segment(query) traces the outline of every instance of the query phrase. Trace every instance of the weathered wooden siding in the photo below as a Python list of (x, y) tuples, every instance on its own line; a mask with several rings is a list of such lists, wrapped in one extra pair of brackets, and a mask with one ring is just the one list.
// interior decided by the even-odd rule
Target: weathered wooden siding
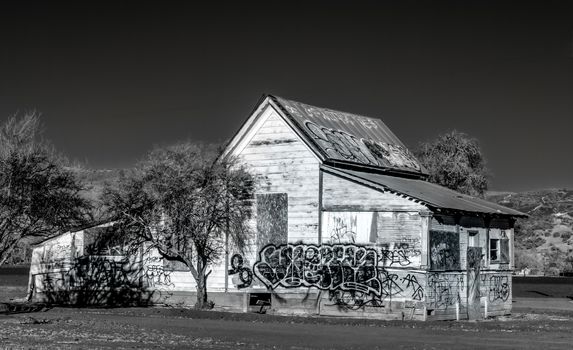
[[(245, 135), (234, 153), (257, 179), (257, 186), (256, 193), (260, 195), (269, 194), (285, 194), (288, 210), (286, 220), (288, 235), (285, 240), (290, 243), (301, 241), (318, 244), (319, 235), (319, 160), (272, 107), (268, 106), (261, 114), (249, 132)], [(260, 237), (257, 229), (261, 230), (261, 234), (268, 236), (268, 230), (272, 223), (258, 223), (256, 215), (251, 224), (255, 233), (250, 245), (245, 253), (241, 255), (244, 262), (244, 267), (250, 267), (256, 260), (260, 245), (268, 241), (268, 237)], [(209, 290), (220, 291), (225, 289), (225, 273), (224, 260), (218, 265), (213, 267), (213, 271), (208, 281)], [(261, 210), (257, 205), (267, 205), (271, 202), (266, 196), (259, 196), (259, 200), (254, 201), (254, 213), (264, 214), (263, 220), (269, 221), (272, 213), (267, 210)], [(242, 284), (239, 273), (229, 274), (227, 283), (229, 291), (239, 291), (237, 287)], [(260, 286), (255, 279), (251, 285), (251, 289), (256, 289)], [(229, 259), (237, 252), (230, 250)], [(283, 210), (276, 210), (278, 215), (282, 215)], [(229, 269), (233, 268), (229, 260)], [(276, 244), (286, 243), (282, 240)]]
[(408, 211), (412, 212), (427, 211), (427, 208), (421, 204), (392, 193), (373, 189), (361, 184), (356, 183), (338, 176), (323, 172), (323, 188), (322, 209), (326, 211), (354, 211), (358, 212), (367, 211)]
[(262, 116), (264, 120), (259, 129), (255, 130), (247, 145), (238, 155), (243, 163), (250, 169), (252, 173), (260, 178), (257, 193), (286, 193), (288, 198), (288, 242), (304, 241), (310, 243), (318, 243), (318, 219), (319, 173), (319, 162), (316, 157), (273, 109), (270, 107)]
[(380, 253), (382, 266), (418, 268), (426, 264), (426, 249), (421, 242), (426, 233), (428, 226), (426, 214), (428, 210), (425, 206), (396, 194), (371, 188), (338, 176), (324, 172), (322, 176), (322, 242), (338, 243), (349, 242), (376, 246)]

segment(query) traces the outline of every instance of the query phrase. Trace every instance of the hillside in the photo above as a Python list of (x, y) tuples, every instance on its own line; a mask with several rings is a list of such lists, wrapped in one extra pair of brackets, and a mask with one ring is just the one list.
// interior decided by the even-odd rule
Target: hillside
[(534, 273), (555, 275), (564, 272), (573, 272), (573, 190), (567, 189), (547, 189), (518, 193), (503, 192), (491, 193), (487, 196), (488, 200), (516, 209), (531, 216), (527, 219), (520, 219), (516, 225), (515, 245), (516, 249), (516, 264), (518, 268), (528, 267), (535, 270)]

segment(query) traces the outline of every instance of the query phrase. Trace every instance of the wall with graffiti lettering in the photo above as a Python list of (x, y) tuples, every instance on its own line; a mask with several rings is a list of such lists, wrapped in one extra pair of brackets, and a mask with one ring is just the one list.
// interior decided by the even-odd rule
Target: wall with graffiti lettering
[(327, 211), (322, 213), (323, 222), (322, 229), (323, 242), (330, 244), (354, 244), (375, 246), (379, 255), (380, 265), (388, 267), (419, 267), (421, 263), (421, 256), (422, 248), (421, 241), (422, 219), (417, 212), (331, 212)]

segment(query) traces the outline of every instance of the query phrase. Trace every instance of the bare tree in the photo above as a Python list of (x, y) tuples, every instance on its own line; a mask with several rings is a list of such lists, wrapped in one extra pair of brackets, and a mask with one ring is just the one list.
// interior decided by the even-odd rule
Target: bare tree
[(121, 223), (130, 243), (134, 250), (143, 248), (148, 251), (154, 249), (165, 259), (182, 263), (187, 267), (196, 282), (197, 296), (196, 308), (204, 308), (207, 304), (207, 280), (210, 273), (209, 266), (220, 260), (225, 253), (226, 238), (240, 250), (244, 247), (251, 231), (248, 222), (251, 216), (251, 206), (254, 187), (253, 179), (248, 172), (231, 159), (217, 159), (212, 147), (190, 143), (183, 143), (174, 146), (156, 149), (130, 174), (121, 179), (117, 188), (108, 188), (104, 194), (104, 200), (110, 211)]
[(40, 128), (39, 115), (32, 113), (19, 118), (12, 117), (0, 127), (0, 266), (8, 259), (18, 244), (26, 240), (36, 240), (58, 234), (67, 227), (84, 223), (88, 217), (89, 204), (78, 195), (82, 189), (72, 173), (64, 167), (64, 159), (55, 152), (46, 142), (39, 140)]
[(454, 130), (454, 131), (441, 135), (435, 141), (422, 143), (415, 153), (418, 159), (428, 170), (430, 174), (429, 181), (433, 182), (468, 195), (483, 197), (488, 187), (488, 171), (485, 164), (485, 159), (482, 154), (477, 140), (463, 133)]

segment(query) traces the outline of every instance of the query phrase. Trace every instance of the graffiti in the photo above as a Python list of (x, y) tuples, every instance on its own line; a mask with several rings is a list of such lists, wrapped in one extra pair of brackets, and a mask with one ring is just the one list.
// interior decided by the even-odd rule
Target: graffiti
[(351, 230), (347, 225), (344, 219), (339, 217), (333, 217), (334, 225), (330, 233), (330, 241), (333, 243), (355, 243), (356, 237), (356, 233)]
[(244, 266), (244, 260), (241, 254), (234, 254), (231, 258), (231, 269), (228, 271), (230, 275), (237, 275), (240, 282), (241, 283), (236, 285), (240, 289), (248, 287), (252, 284), (253, 280), (253, 275), (252, 271), (248, 268)]
[(329, 300), (333, 302), (333, 304), (327, 304), (327, 306), (335, 305), (342, 309), (347, 310), (357, 310), (364, 309), (366, 306), (380, 308), (384, 307), (383, 300), (378, 296), (357, 291), (344, 291), (338, 290), (336, 291), (329, 291)]
[(292, 101), (281, 100), (288, 112), (300, 118), (310, 117), (316, 119), (321, 120), (338, 122), (355, 126), (356, 123), (368, 129), (377, 129), (378, 125), (375, 120), (368, 118), (339, 111), (336, 111), (324, 108), (318, 108)]
[(146, 280), (149, 287), (172, 287), (175, 285), (171, 281), (170, 271), (164, 269), (163, 265), (148, 265), (144, 267), (143, 275)]
[(305, 125), (311, 136), (328, 155), (333, 158), (351, 161), (370, 165), (387, 167), (392, 166), (406, 168), (410, 168), (419, 171), (421, 168), (416, 159), (405, 149), (398, 145), (356, 137), (343, 131), (326, 128), (318, 125), (311, 121), (306, 121)]
[(403, 297), (409, 297), (415, 300), (420, 301), (424, 300), (424, 287), (418, 281), (416, 276), (412, 273), (401, 277), (396, 273), (391, 273), (382, 268), (378, 269), (381, 291), (380, 295), (366, 293), (361, 291), (345, 290), (341, 290), (329, 291), (329, 299), (334, 303), (330, 305), (338, 306), (339, 308), (349, 310), (358, 310), (367, 307), (374, 307), (378, 308), (385, 307), (385, 301), (394, 297), (402, 296)]
[(383, 266), (408, 266), (414, 263), (411, 258), (418, 257), (421, 255), (421, 251), (418, 249), (410, 249), (408, 243), (399, 243), (397, 244), (393, 244), (393, 248), (388, 248), (388, 245), (384, 244), (382, 246), (381, 250), (380, 248), (381, 262)]
[(429, 308), (442, 309), (446, 309), (450, 306), (461, 301), (460, 292), (463, 292), (464, 286), (464, 280), (463, 275), (449, 274), (443, 274), (433, 273), (428, 275), (428, 292), (427, 299)]
[(480, 299), (481, 295), (480, 290), (480, 272), (482, 253), (482, 247), (473, 247), (471, 246), (467, 248), (467, 275), (468, 291), (467, 295), (468, 319), (481, 319), (481, 304)]
[(391, 272), (385, 269), (383, 264), (386, 258), (385, 254), (380, 254), (377, 249), (349, 244), (320, 245), (289, 244), (276, 246), (268, 245), (259, 252), (259, 258), (253, 267), (254, 275), (268, 288), (272, 290), (278, 287), (290, 288), (311, 287), (329, 291), (329, 297), (334, 305), (354, 310), (366, 307), (382, 307), (385, 299), (395, 297), (410, 297), (415, 300), (424, 300), (424, 288), (419, 282), (414, 273), (403, 274), (399, 271)]
[(279, 246), (268, 245), (259, 252), (259, 260), (255, 263), (253, 268), (255, 276), (270, 289), (274, 289), (280, 286), (285, 288), (308, 287), (315, 287), (322, 290), (339, 290), (358, 291), (380, 295), (382, 287), (379, 279), (377, 266), (378, 260), (378, 254), (374, 249), (350, 245), (324, 245), (320, 246), (299, 244), (299, 245), (288, 244)]
[(422, 300), (424, 296), (424, 290), (423, 288), (417, 280), (416, 276), (413, 274), (408, 274), (400, 280), (403, 282), (407, 282), (407, 284), (405, 288), (407, 289), (411, 288), (413, 291), (411, 297), (415, 300)]
[(504, 302), (508, 300), (510, 292), (510, 287), (508, 281), (508, 276), (498, 275), (491, 275), (489, 283), (489, 293), (488, 295), (490, 302), (495, 302), (500, 300)]
[(453, 232), (430, 230), (430, 254), (431, 270), (460, 270), (459, 241), (459, 236)]

